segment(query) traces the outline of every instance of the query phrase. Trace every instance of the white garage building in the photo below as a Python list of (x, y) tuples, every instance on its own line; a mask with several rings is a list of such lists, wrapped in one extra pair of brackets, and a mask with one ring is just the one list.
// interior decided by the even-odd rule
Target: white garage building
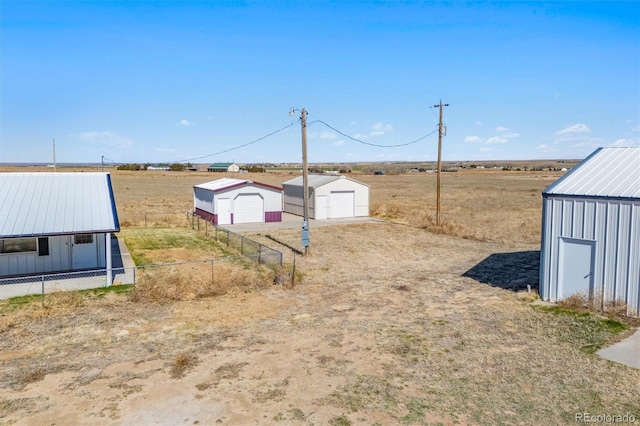
[[(317, 220), (335, 218), (369, 216), (369, 186), (344, 176), (312, 174), (308, 176), (309, 194), (309, 218)], [(283, 183), (284, 197), (284, 211), (304, 217), (303, 190), (303, 180), (302, 176), (290, 180)]]
[(223, 178), (194, 186), (194, 214), (204, 218), (218, 225), (259, 222), (280, 222), (282, 218), (282, 188), (248, 180), (229, 178)]
[(627, 304), (629, 315), (640, 316), (640, 147), (612, 147), (598, 149), (569, 172), (543, 191), (542, 238), (540, 268), (540, 295), (543, 300), (557, 301), (577, 293), (594, 297), (601, 302), (622, 301)]

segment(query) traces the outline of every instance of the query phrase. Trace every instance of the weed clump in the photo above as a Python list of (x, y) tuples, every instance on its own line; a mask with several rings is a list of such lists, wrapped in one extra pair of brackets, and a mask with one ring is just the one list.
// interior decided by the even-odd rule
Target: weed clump
[(223, 295), (235, 291), (245, 292), (266, 287), (274, 283), (274, 272), (267, 268), (255, 268), (247, 269), (239, 265), (228, 263), (211, 265), (207, 263), (197, 267), (191, 266), (182, 268), (175, 266), (145, 269), (139, 276), (135, 288), (131, 294), (131, 301), (138, 302), (165, 303), (176, 301), (183, 301)]

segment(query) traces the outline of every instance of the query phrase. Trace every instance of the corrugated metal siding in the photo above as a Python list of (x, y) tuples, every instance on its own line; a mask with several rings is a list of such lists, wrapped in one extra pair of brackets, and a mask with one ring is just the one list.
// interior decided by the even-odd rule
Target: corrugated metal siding
[(109, 173), (0, 173), (0, 237), (13, 237), (81, 233), (117, 232), (120, 228)]
[(575, 195), (596, 197), (619, 198), (640, 198), (640, 147), (605, 147), (597, 150), (571, 170), (571, 171), (544, 190), (543, 194)]
[(565, 237), (597, 241), (594, 263), (594, 292), (604, 295), (605, 301), (622, 300), (627, 303), (630, 315), (640, 316), (640, 200), (635, 201), (607, 200), (599, 198), (593, 199), (578, 197), (544, 197), (543, 202), (543, 222), (541, 255), (540, 294), (543, 300), (558, 301), (559, 260), (558, 251), (560, 238)]
[[(310, 189), (309, 196), (310, 194), (309, 212), (310, 218), (315, 218), (314, 207), (315, 209), (315, 198), (319, 195), (330, 196), (331, 191), (355, 191), (355, 216), (369, 216), (369, 186), (365, 184), (343, 176), (325, 175), (309, 175), (308, 181)], [(303, 177), (298, 177), (283, 183), (284, 195), (284, 211), (293, 214), (304, 216), (303, 199)]]
[[(200, 210), (208, 212), (212, 214), (217, 214), (215, 198), (227, 198), (231, 199), (231, 209), (232, 215), (235, 211), (233, 202), (239, 195), (254, 194), (259, 194), (264, 201), (263, 207), (265, 212), (281, 212), (283, 204), (283, 195), (282, 190), (274, 187), (264, 186), (258, 183), (246, 180), (226, 178), (194, 186), (194, 211)], [(271, 215), (272, 219), (276, 216)]]

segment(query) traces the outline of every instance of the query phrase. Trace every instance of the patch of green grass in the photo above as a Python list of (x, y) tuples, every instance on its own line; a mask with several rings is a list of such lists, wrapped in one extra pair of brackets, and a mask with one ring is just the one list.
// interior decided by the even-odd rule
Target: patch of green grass
[(576, 345), (583, 351), (590, 354), (594, 353), (600, 349), (616, 335), (623, 331), (629, 329), (628, 325), (618, 320), (602, 317), (589, 312), (580, 312), (557, 306), (541, 306), (537, 308), (543, 311), (555, 314), (557, 317), (557, 322), (554, 327), (561, 341), (571, 343)]
[(423, 399), (413, 399), (406, 404), (409, 413), (403, 416), (401, 420), (403, 424), (415, 424), (417, 423), (424, 424), (425, 414), (425, 409), (428, 407)]
[(331, 426), (349, 426), (352, 424), (350, 420), (344, 415), (340, 416), (334, 417), (328, 421)]
[(215, 240), (189, 228), (130, 228), (122, 229), (120, 233), (124, 239), (134, 262), (138, 266), (142, 266), (157, 263), (153, 258), (153, 251), (172, 249), (176, 248), (200, 251), (204, 253), (210, 253), (210, 257), (219, 257), (222, 255), (233, 255), (230, 251)]

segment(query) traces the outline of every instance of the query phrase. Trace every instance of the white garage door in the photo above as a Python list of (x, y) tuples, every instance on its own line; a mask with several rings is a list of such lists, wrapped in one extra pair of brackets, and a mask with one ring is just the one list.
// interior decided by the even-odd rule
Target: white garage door
[(329, 218), (333, 218), (354, 217), (355, 213), (355, 195), (354, 191), (332, 191), (330, 194)]
[(234, 201), (234, 210), (233, 223), (241, 223), (264, 222), (264, 205), (262, 197), (258, 194), (239, 194)]

